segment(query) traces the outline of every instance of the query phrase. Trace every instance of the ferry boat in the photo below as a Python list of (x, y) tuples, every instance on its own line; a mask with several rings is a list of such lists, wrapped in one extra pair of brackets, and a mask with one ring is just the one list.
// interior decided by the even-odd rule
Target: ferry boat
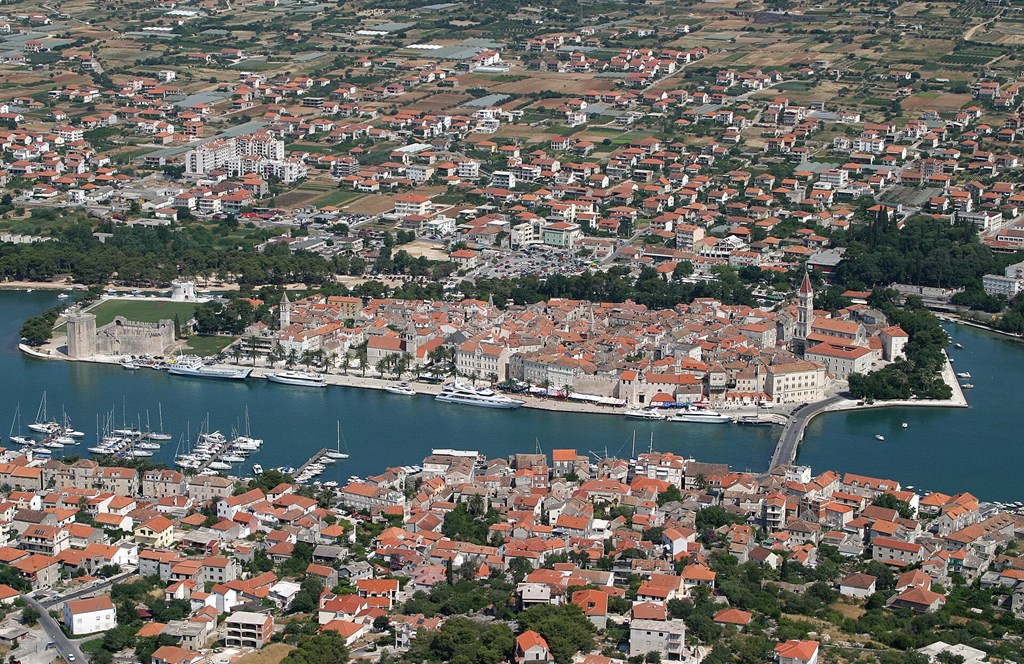
[(242, 380), (248, 377), (253, 369), (240, 367), (236, 368), (211, 366), (204, 364), (202, 358), (183, 358), (168, 366), (168, 373), (171, 375), (188, 377), (230, 380)]
[(417, 394), (415, 390), (406, 382), (402, 382), (397, 385), (386, 385), (382, 390), (388, 393), (405, 396), (413, 396)]
[(705, 409), (687, 409), (675, 414), (668, 418), (668, 421), (673, 422), (720, 424), (732, 423), (734, 421), (732, 417), (725, 415), (713, 410)]
[(488, 388), (479, 388), (456, 381), (444, 386), (439, 394), (435, 397), (435, 401), (457, 404), (500, 409), (515, 409), (521, 407), (524, 401), (513, 399), (504, 395), (500, 395)]
[(297, 386), (322, 388), (327, 386), (325, 377), (321, 374), (315, 372), (297, 371), (286, 371), (278, 373), (272, 373), (267, 375), (267, 381), (281, 384)]
[(624, 417), (628, 419), (646, 420), (657, 421), (665, 420), (667, 416), (662, 412), (649, 408), (642, 408), (640, 409), (631, 409), (624, 412)]

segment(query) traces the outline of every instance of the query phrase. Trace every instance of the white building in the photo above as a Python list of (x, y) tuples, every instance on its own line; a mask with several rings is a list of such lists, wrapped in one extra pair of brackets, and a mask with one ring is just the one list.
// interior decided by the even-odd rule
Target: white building
[(74, 636), (107, 631), (117, 627), (116, 610), (108, 595), (99, 597), (68, 601), (64, 607), (64, 623)]
[(663, 621), (643, 619), (635, 619), (630, 622), (629, 656), (633, 657), (651, 652), (657, 652), (663, 661), (681, 661), (685, 659), (685, 624), (683, 620), (677, 619)]
[(983, 276), (983, 288), (986, 294), (994, 296), (1003, 295), (1009, 299), (1014, 297), (1021, 292), (1024, 281), (1023, 279), (1007, 276), (991, 274), (987, 274)]

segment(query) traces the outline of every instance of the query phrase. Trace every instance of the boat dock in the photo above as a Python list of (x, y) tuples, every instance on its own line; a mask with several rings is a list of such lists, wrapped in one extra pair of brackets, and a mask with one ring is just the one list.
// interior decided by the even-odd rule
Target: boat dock
[(293, 477), (298, 477), (304, 475), (309, 467), (314, 464), (319, 462), (328, 452), (328, 448), (323, 448), (318, 451), (294, 473)]
[[(234, 443), (234, 439), (226, 436), (224, 442), (217, 445), (214, 453), (211, 454), (210, 459), (203, 461), (197, 470), (197, 473), (200, 473), (208, 468), (210, 464), (215, 461), (219, 461), (221, 457), (225, 455), (228, 450)], [(227, 472), (225, 471), (217, 471), (220, 472)]]

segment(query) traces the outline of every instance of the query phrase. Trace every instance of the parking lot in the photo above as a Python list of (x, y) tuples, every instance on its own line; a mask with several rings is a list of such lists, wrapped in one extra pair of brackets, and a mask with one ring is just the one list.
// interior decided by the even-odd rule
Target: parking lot
[(542, 278), (556, 274), (567, 275), (575, 275), (594, 268), (592, 261), (576, 257), (572, 251), (552, 248), (534, 247), (523, 251), (507, 253), (498, 258), (496, 262), (490, 262), (477, 268), (471, 276), (489, 278), (513, 278), (525, 275), (534, 275)]

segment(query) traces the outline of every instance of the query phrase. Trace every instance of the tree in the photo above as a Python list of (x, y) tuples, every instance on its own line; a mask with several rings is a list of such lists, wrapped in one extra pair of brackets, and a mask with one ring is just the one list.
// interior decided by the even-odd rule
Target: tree
[(349, 651), (344, 638), (340, 633), (329, 631), (311, 637), (301, 642), (296, 649), (288, 653), (282, 661), (282, 664), (346, 664), (349, 660)]
[(535, 605), (519, 615), (520, 623), (524, 630), (532, 630), (538, 632), (547, 642), (553, 656), (558, 664), (568, 664), (578, 652), (590, 650), (594, 645), (593, 637), (595, 629), (580, 607), (574, 604), (565, 605)]
[(901, 518), (910, 519), (914, 517), (914, 511), (908, 502), (897, 498), (891, 493), (877, 495), (872, 501), (872, 505), (890, 509), (896, 510)]
[(28, 626), (34, 626), (38, 624), (40, 615), (38, 611), (30, 606), (26, 606), (22, 611), (22, 614), (20, 620), (21, 624)]

